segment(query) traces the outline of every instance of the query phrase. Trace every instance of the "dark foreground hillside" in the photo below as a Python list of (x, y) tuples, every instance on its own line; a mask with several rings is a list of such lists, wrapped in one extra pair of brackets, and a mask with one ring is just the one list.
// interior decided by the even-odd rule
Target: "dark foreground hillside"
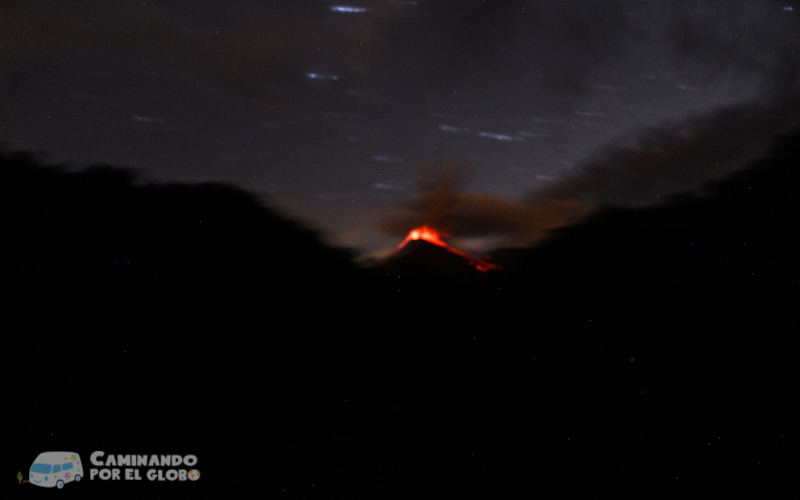
[[(72, 175), (56, 168), (38, 167), (21, 155), (2, 158), (2, 220), (7, 284), (20, 287), (25, 292), (15, 297), (12, 306), (24, 315), (38, 309), (34, 302), (45, 301), (65, 315), (72, 309), (90, 309), (100, 319), (109, 310), (128, 311), (135, 302), (151, 318), (155, 308), (169, 315), (182, 310), (212, 314), (229, 309), (243, 309), (242, 300), (258, 304), (265, 314), (275, 314), (304, 298), (351, 286), (351, 255), (322, 245), (316, 235), (258, 204), (250, 194), (224, 185), (138, 184), (131, 171), (98, 166)], [(93, 321), (84, 316), (82, 322)]]
[(130, 498), (209, 498), (544, 497), (583, 498), (787, 498), (797, 491), (798, 375), (793, 351), (800, 280), (797, 196), (800, 143), (797, 134), (782, 138), (774, 153), (737, 175), (708, 186), (703, 196), (683, 196), (646, 210), (607, 209), (536, 249), (500, 251), (493, 256), (504, 270), (474, 275), (396, 267), (363, 271), (354, 266), (346, 252), (324, 246), (316, 236), (258, 204), (246, 193), (220, 185), (141, 185), (126, 171), (99, 168), (76, 175), (38, 166), (25, 157), (5, 156), (0, 171), (1, 226), (4, 252), (4, 346), (2, 350), (3, 491), (20, 491), (18, 498), (37, 498), (48, 491), (15, 481), (40, 451), (75, 449), (86, 460), (95, 449), (111, 454), (196, 453), (202, 478), (193, 483), (88, 481), (69, 485), (59, 494)]

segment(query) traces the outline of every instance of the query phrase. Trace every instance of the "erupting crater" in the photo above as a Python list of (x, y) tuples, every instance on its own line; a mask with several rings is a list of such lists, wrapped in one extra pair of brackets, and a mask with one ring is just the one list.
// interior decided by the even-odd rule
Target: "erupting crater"
[(411, 230), (406, 238), (398, 245), (397, 250), (403, 249), (411, 240), (422, 240), (441, 247), (454, 254), (464, 259), (467, 263), (480, 271), (485, 273), (493, 269), (502, 269), (497, 265), (492, 263), (469, 255), (453, 247), (442, 241), (438, 233), (434, 230), (426, 226)]

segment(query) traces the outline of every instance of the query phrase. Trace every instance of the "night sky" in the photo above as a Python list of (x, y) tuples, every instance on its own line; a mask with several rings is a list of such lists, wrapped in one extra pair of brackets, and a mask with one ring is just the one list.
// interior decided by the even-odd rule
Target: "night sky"
[[(64, 162), (76, 168), (98, 163), (137, 168), (145, 179), (228, 182), (263, 196), (265, 201), (321, 230), (328, 242), (370, 252), (393, 248), (416, 223), (434, 224), (466, 248), (529, 244), (546, 230), (578, 219), (601, 202), (636, 207), (697, 186), (704, 179), (731, 171), (768, 149), (772, 137), (800, 119), (797, 78), (800, 56), (799, 4), (792, 1), (686, 1), (578, 0), (567, 2), (448, 0), (377, 0), (365, 2), (234, 0), (226, 2), (168, 0), (72, 2), (10, 0), (0, 7), (0, 139), (7, 149), (35, 151), (49, 163)], [(434, 201), (444, 193), (445, 203), (418, 201), (421, 191)]]

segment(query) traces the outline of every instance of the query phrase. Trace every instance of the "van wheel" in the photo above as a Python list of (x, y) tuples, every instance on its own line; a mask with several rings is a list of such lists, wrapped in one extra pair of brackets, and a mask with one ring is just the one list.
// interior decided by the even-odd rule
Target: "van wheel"
[(57, 483), (57, 487), (58, 489), (62, 489), (64, 485), (63, 481), (59, 480)]
[(76, 475), (74, 480), (77, 482), (79, 482), (81, 480), (81, 476), (80, 475)]

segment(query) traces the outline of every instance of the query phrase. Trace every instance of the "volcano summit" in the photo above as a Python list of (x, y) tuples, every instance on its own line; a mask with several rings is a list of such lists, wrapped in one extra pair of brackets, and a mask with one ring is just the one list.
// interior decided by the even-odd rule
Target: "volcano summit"
[(444, 242), (436, 231), (425, 226), (409, 231), (408, 236), (400, 243), (395, 251), (378, 266), (393, 274), (425, 274), (455, 277), (460, 277), (468, 279), (493, 270), (500, 270), (500, 266), (486, 260), (471, 256), (455, 248)]

